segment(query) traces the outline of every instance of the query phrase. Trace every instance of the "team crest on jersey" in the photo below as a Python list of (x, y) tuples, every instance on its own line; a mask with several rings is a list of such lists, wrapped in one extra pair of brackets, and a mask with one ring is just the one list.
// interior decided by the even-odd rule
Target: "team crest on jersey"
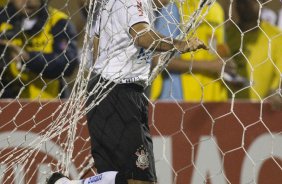
[(149, 157), (148, 159), (149, 154), (145, 147), (143, 145), (139, 148), (138, 148), (135, 154), (137, 155), (137, 159), (136, 163), (137, 167), (143, 170), (144, 170), (149, 167)]

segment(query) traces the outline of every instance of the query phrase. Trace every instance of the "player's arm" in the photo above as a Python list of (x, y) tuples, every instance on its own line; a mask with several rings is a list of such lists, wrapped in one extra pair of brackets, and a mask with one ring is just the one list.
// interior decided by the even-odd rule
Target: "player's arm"
[[(186, 73), (190, 71), (192, 71), (194, 73), (216, 74), (220, 75), (222, 68), (224, 63), (221, 61), (217, 59), (212, 61), (204, 61), (206, 60), (194, 62), (189, 60), (185, 60), (179, 57), (175, 57), (168, 65), (167, 68), (170, 72), (179, 73)], [(224, 69), (227, 72), (234, 72), (236, 69), (236, 67), (234, 63), (232, 62), (227, 62)], [(153, 67), (157, 65), (159, 58), (158, 56), (155, 56), (152, 61)]]
[(197, 50), (203, 48), (203, 49), (207, 49), (206, 45), (203, 42), (196, 38), (191, 38), (187, 40), (179, 40), (171, 38), (167, 38), (164, 36), (152, 30), (149, 25), (145, 22), (142, 22), (135, 24), (130, 28), (129, 32), (133, 39), (135, 44), (146, 49), (148, 49), (161, 52), (170, 51), (174, 49), (176, 49), (181, 53), (183, 53)]

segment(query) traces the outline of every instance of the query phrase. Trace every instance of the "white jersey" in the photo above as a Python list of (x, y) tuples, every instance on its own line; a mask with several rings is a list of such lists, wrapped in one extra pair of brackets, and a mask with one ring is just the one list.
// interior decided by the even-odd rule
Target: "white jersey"
[(151, 52), (135, 45), (131, 36), (129, 33), (130, 27), (139, 22), (144, 22), (151, 24), (150, 18), (153, 13), (150, 0), (105, 0), (105, 4), (103, 5), (102, 11), (95, 25), (95, 32), (99, 37), (99, 54), (94, 66), (94, 71), (109, 80), (119, 83), (137, 83), (145, 86), (148, 80), (150, 69), (150, 54)]

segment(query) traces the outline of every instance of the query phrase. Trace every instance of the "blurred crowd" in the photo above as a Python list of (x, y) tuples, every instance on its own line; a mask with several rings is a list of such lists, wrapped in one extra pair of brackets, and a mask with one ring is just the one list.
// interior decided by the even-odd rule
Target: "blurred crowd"
[(1, 52), (0, 69), (1, 74), (0, 93), (1, 98), (11, 98), (42, 99), (63, 98), (67, 96), (67, 90), (66, 86), (68, 86), (66, 78), (72, 75), (79, 64), (78, 55), (78, 50), (75, 38), (77, 34), (73, 25), (66, 14), (48, 5), (45, 0), (9, 0), (0, 11), (0, 48)]
[[(193, 102), (222, 102), (227, 101), (231, 98), (270, 102), (274, 108), (278, 109), (282, 107), (281, 88), (282, 54), (282, 8), (278, 1), (252, 0), (235, 0), (231, 6), (222, 1), (216, 1), (211, 7), (200, 25), (193, 34), (202, 40), (209, 46), (209, 50), (201, 50), (193, 53), (179, 54), (171, 61), (166, 70), (159, 75), (148, 89), (147, 95), (153, 100), (181, 100)], [(0, 48), (1, 52), (0, 61), (0, 98), (50, 99), (59, 98), (67, 98), (80, 61), (79, 51), (81, 47), (78, 41), (83, 35), (83, 23), (87, 18), (87, 4), (86, 0), (69, 1), (69, 8), (74, 6), (78, 7), (80, 19), (73, 21), (67, 9), (57, 8), (55, 3), (50, 3), (46, 0), (0, 0)], [(191, 19), (192, 14), (197, 8), (200, 0), (173, 1), (167, 6), (161, 9), (156, 9), (154, 27), (164, 35), (176, 37), (185, 33), (184, 29)], [(152, 67), (157, 65), (160, 59), (157, 55), (152, 59)], [(191, 37), (189, 33), (186, 37)]]

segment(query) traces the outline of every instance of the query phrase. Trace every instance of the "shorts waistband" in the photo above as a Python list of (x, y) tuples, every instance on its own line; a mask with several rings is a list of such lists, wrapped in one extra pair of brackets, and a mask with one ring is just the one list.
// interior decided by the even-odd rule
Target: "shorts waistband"
[[(109, 86), (115, 86), (115, 88), (130, 88), (135, 90), (139, 92), (144, 92), (145, 90), (145, 89), (142, 85), (135, 83), (116, 83), (112, 81), (111, 81)], [(99, 79), (105, 82), (109, 82), (109, 80), (103, 77), (99, 74), (92, 74), (94, 75), (93, 78), (97, 79), (95, 80)]]

